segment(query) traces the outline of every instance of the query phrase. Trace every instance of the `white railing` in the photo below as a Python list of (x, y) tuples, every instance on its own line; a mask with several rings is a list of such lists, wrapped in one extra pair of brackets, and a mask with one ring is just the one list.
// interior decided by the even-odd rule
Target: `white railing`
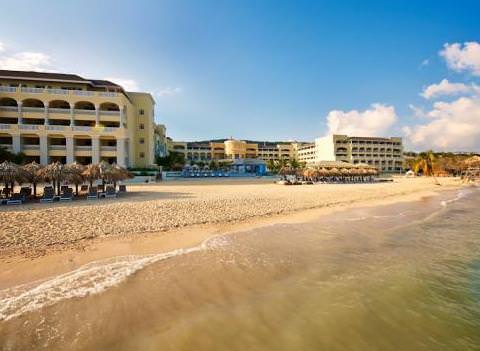
[(71, 110), (67, 108), (49, 108), (48, 111), (50, 113), (61, 113), (70, 114)]
[(101, 146), (101, 151), (116, 151), (116, 146)]
[(79, 114), (90, 114), (95, 115), (95, 110), (78, 109), (76, 109), (75, 108), (74, 113)]
[(105, 132), (115, 132), (120, 128), (112, 127), (106, 127), (102, 130)]
[(64, 150), (66, 149), (66, 145), (49, 145), (49, 149), (54, 150)]
[(0, 86), (0, 92), (16, 92), (17, 90), (17, 88), (15, 87)]
[(72, 130), (74, 131), (89, 132), (93, 130), (93, 127), (87, 126), (72, 126)]
[(22, 149), (23, 148), (25, 150), (36, 150), (40, 149), (40, 145), (36, 144), (31, 144), (29, 145), (23, 145)]
[(92, 147), (91, 145), (76, 145), (75, 148), (75, 150), (91, 151)]
[(96, 93), (92, 92), (94, 91), (79, 90), (72, 90), (74, 95), (83, 96), (92, 96)]
[(99, 92), (99, 95), (105, 97), (114, 97), (118, 96), (118, 93), (114, 92)]
[(22, 93), (33, 93), (37, 94), (40, 93), (44, 93), (45, 91), (45, 89), (43, 88), (36, 88), (26, 87), (22, 87), (21, 90)]
[(16, 106), (0, 106), (0, 110), (5, 111), (13, 111), (17, 112), (18, 111), (18, 107)]
[(11, 124), (0, 124), (0, 129), (3, 130), (11, 129)]
[(45, 112), (45, 108), (43, 107), (22, 107), (22, 112), (34, 112), (43, 113)]
[(0, 144), (0, 148), (5, 148), (3, 149), (11, 150), (12, 148), (12, 144)]
[(63, 89), (45, 89), (45, 92), (49, 93), (47, 94), (62, 95), (67, 95), (69, 94), (69, 90)]
[(23, 124), (19, 124), (19, 129), (24, 130), (37, 130), (39, 129), (39, 125), (31, 125)]
[(100, 110), (100, 114), (103, 115), (109, 115), (118, 116), (120, 115), (120, 111), (114, 111)]
[(68, 126), (54, 125), (47, 125), (46, 128), (48, 130), (59, 131), (63, 131), (67, 130)]

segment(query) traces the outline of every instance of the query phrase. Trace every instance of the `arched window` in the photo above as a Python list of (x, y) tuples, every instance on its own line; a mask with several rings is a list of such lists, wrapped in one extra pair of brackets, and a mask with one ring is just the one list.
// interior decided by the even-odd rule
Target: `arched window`
[(118, 105), (114, 103), (109, 102), (105, 102), (101, 104), (100, 105), (100, 110), (103, 111), (118, 111), (120, 110)]
[(18, 106), (18, 104), (16, 100), (11, 98), (6, 97), (4, 98), (0, 98), (0, 106), (14, 107)]
[(27, 107), (42, 108), (44, 107), (44, 103), (40, 100), (36, 99), (25, 99), (27, 100), (23, 100), (23, 107)]
[(54, 100), (49, 102), (49, 108), (67, 109), (70, 109), (70, 105), (67, 101), (61, 100)]
[(80, 102), (76, 102), (74, 106), (75, 109), (84, 110), (95, 110), (95, 107), (93, 103), (85, 101), (78, 101)]

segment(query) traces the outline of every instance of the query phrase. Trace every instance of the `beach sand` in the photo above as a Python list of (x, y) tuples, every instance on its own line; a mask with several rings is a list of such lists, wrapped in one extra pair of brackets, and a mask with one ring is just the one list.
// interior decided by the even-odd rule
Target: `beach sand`
[(196, 245), (210, 236), (278, 223), (305, 222), (328, 212), (355, 206), (372, 206), (401, 201), (411, 201), (443, 191), (460, 187), (460, 180), (453, 178), (440, 178), (441, 186), (435, 184), (431, 178), (410, 178), (396, 177), (393, 182), (373, 184), (328, 184), (293, 186), (283, 186), (260, 180), (237, 181), (233, 180), (215, 181), (178, 182), (129, 186), (127, 195), (119, 199), (91, 201), (74, 201), (70, 203), (38, 204), (0, 208), (0, 289), (68, 271), (93, 260), (121, 255), (155, 253)]

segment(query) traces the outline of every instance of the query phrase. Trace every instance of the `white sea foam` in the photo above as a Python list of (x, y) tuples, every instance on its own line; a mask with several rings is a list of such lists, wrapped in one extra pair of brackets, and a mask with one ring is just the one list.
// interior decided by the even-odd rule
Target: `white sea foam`
[(462, 190), (459, 190), (454, 198), (446, 200), (443, 200), (440, 202), (441, 206), (445, 207), (454, 202), (458, 201), (466, 196), (470, 191), (464, 189), (460, 189)]
[(227, 240), (220, 236), (205, 240), (202, 244), (191, 248), (179, 249), (163, 253), (143, 256), (131, 255), (96, 261), (84, 265), (73, 271), (38, 282), (18, 286), (0, 291), (0, 319), (5, 321), (44, 307), (52, 305), (66, 299), (82, 297), (100, 293), (123, 282), (131, 275), (151, 264), (174, 257), (225, 245)]

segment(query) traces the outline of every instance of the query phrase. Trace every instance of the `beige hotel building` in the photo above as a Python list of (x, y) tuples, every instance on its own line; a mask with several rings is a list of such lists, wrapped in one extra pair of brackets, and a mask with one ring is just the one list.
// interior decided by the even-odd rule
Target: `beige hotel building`
[(120, 85), (104, 80), (86, 79), (77, 75), (69, 74), (0, 70), (0, 145), (15, 153), (23, 152), (29, 161), (33, 160), (44, 165), (54, 161), (69, 163), (76, 161), (83, 164), (96, 163), (102, 160), (128, 167), (147, 167), (154, 163), (155, 140), (154, 107), (155, 102), (149, 93), (135, 92), (126, 92)]

